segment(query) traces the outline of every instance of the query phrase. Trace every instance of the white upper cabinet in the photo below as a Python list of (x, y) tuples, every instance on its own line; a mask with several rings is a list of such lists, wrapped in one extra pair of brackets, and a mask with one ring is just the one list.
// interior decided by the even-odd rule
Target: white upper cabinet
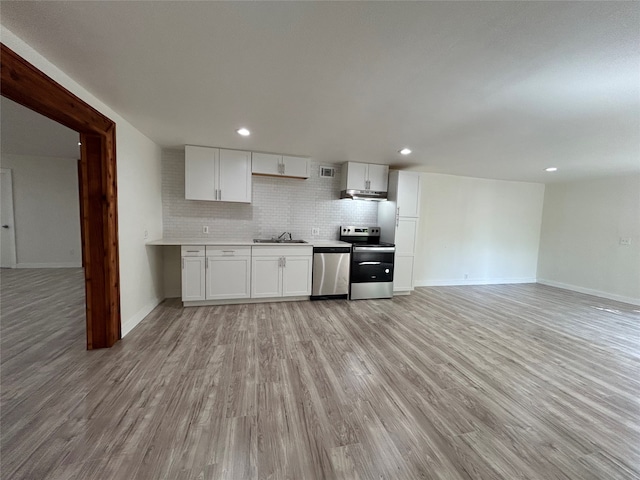
[(419, 217), (420, 193), (420, 174), (416, 172), (399, 171), (397, 181), (397, 201), (398, 215), (401, 217)]
[(219, 149), (215, 148), (192, 146), (185, 146), (185, 198), (191, 200), (209, 200), (213, 201), (217, 200), (217, 188), (216, 183), (217, 177), (216, 170), (219, 159)]
[(262, 175), (281, 175), (280, 168), (282, 156), (281, 155), (262, 153), (252, 152), (252, 173)]
[(191, 200), (221, 201), (251, 203), (251, 152), (230, 150), (207, 147), (192, 146), (186, 145), (185, 150), (185, 198)]
[(343, 165), (342, 183), (341, 190), (369, 190), (381, 192), (387, 192), (388, 178), (389, 167), (386, 165), (380, 165), (352, 162), (348, 162)]
[(252, 152), (252, 173), (258, 175), (263, 175), (282, 176), (300, 178), (309, 178), (310, 174), (310, 159), (306, 157), (285, 156), (283, 155)]
[(243, 151), (220, 149), (219, 172), (219, 201), (251, 203), (251, 152)]
[(288, 177), (309, 178), (310, 176), (310, 159), (306, 157), (285, 156), (283, 155), (282, 159), (283, 171), (283, 175)]
[(368, 164), (351, 162), (347, 162), (343, 167), (343, 180), (344, 186), (343, 190), (366, 190), (368, 183)]
[(388, 185), (388, 177), (389, 167), (386, 165), (368, 164), (368, 177), (369, 185), (368, 190), (386, 192)]

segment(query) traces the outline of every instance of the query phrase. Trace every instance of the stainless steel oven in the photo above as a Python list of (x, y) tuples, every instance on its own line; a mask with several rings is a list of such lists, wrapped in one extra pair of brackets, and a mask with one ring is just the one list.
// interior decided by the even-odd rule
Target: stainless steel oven
[(343, 226), (340, 230), (340, 240), (352, 243), (350, 278), (350, 294), (349, 298), (353, 300), (360, 299), (389, 298), (393, 297), (393, 282), (395, 245), (380, 242), (380, 227), (373, 227)]

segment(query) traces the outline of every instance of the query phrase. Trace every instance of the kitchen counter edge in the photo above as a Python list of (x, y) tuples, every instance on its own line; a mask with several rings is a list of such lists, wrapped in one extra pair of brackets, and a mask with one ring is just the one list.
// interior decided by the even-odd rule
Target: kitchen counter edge
[(204, 240), (182, 239), (160, 239), (146, 242), (146, 245), (169, 246), (173, 246), (192, 245), (190, 246), (200, 245), (221, 246), (219, 245), (232, 246), (285, 246), (289, 247), (306, 246), (331, 247), (351, 246), (350, 243), (334, 240), (313, 240), (303, 239), (308, 243), (256, 243), (251, 240)]

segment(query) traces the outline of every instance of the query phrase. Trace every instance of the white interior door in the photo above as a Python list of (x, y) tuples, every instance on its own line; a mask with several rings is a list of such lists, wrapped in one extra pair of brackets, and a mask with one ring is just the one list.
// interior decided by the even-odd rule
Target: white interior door
[(12, 175), (10, 169), (0, 169), (0, 226), (0, 267), (5, 268), (15, 268), (16, 264), (15, 228), (14, 221), (13, 194), (12, 189)]

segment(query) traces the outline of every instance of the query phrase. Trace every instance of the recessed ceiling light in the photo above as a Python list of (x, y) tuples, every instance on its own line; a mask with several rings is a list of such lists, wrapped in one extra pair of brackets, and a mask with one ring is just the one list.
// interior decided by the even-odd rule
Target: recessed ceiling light
[(243, 136), (248, 136), (250, 135), (250, 131), (244, 127), (237, 130), (237, 133)]
[(403, 155), (407, 155), (411, 153), (412, 151), (408, 148), (404, 148), (398, 152)]
[(550, 172), (554, 172), (558, 170), (557, 167), (549, 167), (544, 169), (546, 170), (544, 171)]

